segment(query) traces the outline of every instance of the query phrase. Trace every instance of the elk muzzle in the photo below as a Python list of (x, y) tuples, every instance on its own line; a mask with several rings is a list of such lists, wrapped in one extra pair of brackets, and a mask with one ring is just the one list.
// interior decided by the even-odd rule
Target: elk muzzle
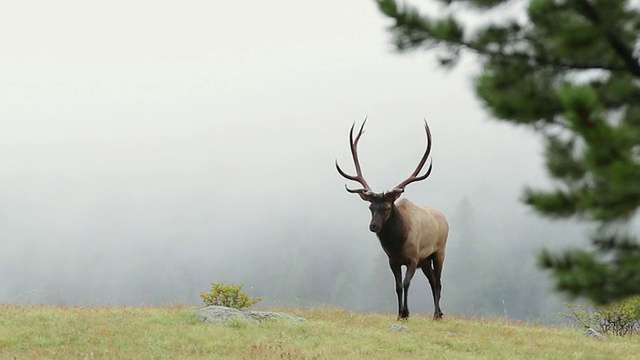
[(374, 215), (369, 225), (369, 230), (372, 232), (376, 233), (376, 234), (380, 232), (382, 228), (383, 218), (382, 220), (380, 216), (376, 216)]

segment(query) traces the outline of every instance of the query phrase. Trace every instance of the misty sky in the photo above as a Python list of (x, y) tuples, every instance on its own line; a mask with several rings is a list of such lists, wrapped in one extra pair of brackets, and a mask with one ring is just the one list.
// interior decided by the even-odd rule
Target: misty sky
[[(408, 186), (405, 196), (417, 203), (438, 208), (449, 217), (464, 198), (469, 200), (487, 229), (513, 228), (512, 218), (537, 217), (518, 202), (524, 185), (548, 186), (542, 164), (540, 139), (533, 132), (492, 120), (472, 94), (472, 76), (480, 66), (469, 56), (452, 72), (439, 69), (431, 52), (395, 54), (385, 29), (390, 23), (378, 13), (373, 1), (120, 1), (96, 2), (92, 1), (11, 1), (0, 8), (0, 283), (26, 282), (0, 293), (0, 302), (21, 301), (26, 292), (37, 291), (51, 273), (80, 277), (90, 263), (98, 269), (89, 281), (156, 269), (169, 262), (176, 265), (220, 259), (244, 268), (248, 265), (229, 260), (255, 248), (264, 249), (292, 237), (280, 234), (312, 228), (332, 229), (371, 255), (381, 250), (367, 229), (369, 217), (366, 203), (344, 191), (345, 181), (334, 171), (335, 158), (348, 173), (353, 170), (348, 148), (348, 129), (368, 115), (367, 131), (359, 147), (364, 175), (376, 192), (389, 189), (411, 174), (425, 148), (423, 118), (428, 120), (432, 130), (434, 171), (428, 180)], [(35, 301), (48, 302), (47, 294), (38, 294)], [(327, 255), (335, 250), (327, 242)]]

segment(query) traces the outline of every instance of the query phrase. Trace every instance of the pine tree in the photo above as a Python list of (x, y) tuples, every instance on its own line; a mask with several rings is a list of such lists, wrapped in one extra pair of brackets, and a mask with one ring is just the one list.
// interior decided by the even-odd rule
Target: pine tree
[[(392, 0), (376, 0), (381, 12), (394, 21), (390, 29), (397, 50), (426, 49), (435, 50), (442, 67), (453, 68), (464, 52), (475, 53), (483, 70), (475, 77), (474, 86), (477, 95), (495, 119), (531, 128), (544, 138), (546, 167), (555, 184), (553, 189), (524, 189), (524, 202), (543, 215), (558, 219), (579, 219), (595, 224), (589, 247), (556, 253), (544, 250), (539, 257), (540, 266), (552, 272), (557, 288), (574, 297), (584, 297), (599, 303), (610, 303), (640, 293), (640, 246), (628, 227), (640, 204), (640, 41), (640, 8), (630, 0), (431, 0), (441, 6), (437, 16), (419, 11), (416, 7)], [(465, 23), (462, 19), (467, 10), (479, 18), (481, 25)]]

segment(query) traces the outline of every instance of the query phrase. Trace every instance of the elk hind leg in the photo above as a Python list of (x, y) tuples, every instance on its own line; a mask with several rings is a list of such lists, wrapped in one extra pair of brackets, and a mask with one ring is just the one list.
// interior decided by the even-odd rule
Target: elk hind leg
[(430, 285), (433, 297), (434, 303), (434, 320), (439, 320), (442, 318), (443, 314), (439, 306), (439, 302), (441, 289), (440, 277), (441, 271), (441, 265), (439, 266), (440, 271), (436, 272), (436, 255), (434, 254), (428, 259), (421, 268), (428, 280)]
[(443, 315), (440, 307), (441, 289), (442, 291), (441, 277), (443, 266), (445, 258), (445, 254), (444, 250), (440, 250), (434, 254), (433, 263), (433, 270), (435, 283), (434, 302), (435, 308), (434, 315), (434, 319), (438, 320), (442, 319)]

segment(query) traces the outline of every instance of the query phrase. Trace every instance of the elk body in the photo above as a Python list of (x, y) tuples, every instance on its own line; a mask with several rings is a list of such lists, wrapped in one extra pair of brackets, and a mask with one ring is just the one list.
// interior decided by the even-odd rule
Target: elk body
[[(449, 228), (446, 218), (436, 209), (418, 206), (406, 199), (402, 199), (396, 202), (408, 184), (426, 179), (431, 174), (432, 162), (424, 175), (418, 176), (430, 154), (432, 142), (430, 130), (426, 121), (427, 148), (415, 171), (405, 180), (391, 190), (380, 193), (373, 192), (363, 177), (357, 154), (357, 145), (364, 131), (365, 119), (354, 141), (353, 134), (355, 123), (351, 126), (350, 137), (350, 146), (356, 172), (355, 176), (345, 173), (336, 162), (337, 171), (348, 180), (355, 181), (362, 185), (363, 189), (350, 189), (345, 186), (348, 192), (357, 194), (365, 201), (369, 202), (372, 216), (369, 229), (376, 234), (389, 260), (389, 266), (394, 276), (398, 305), (398, 320), (408, 319), (409, 313), (407, 301), (410, 282), (418, 268), (426, 275), (431, 288), (435, 307), (433, 318), (438, 321), (443, 315), (439, 305), (441, 294), (441, 276), (445, 255), (445, 249)], [(402, 280), (402, 266), (406, 266), (405, 276)]]

